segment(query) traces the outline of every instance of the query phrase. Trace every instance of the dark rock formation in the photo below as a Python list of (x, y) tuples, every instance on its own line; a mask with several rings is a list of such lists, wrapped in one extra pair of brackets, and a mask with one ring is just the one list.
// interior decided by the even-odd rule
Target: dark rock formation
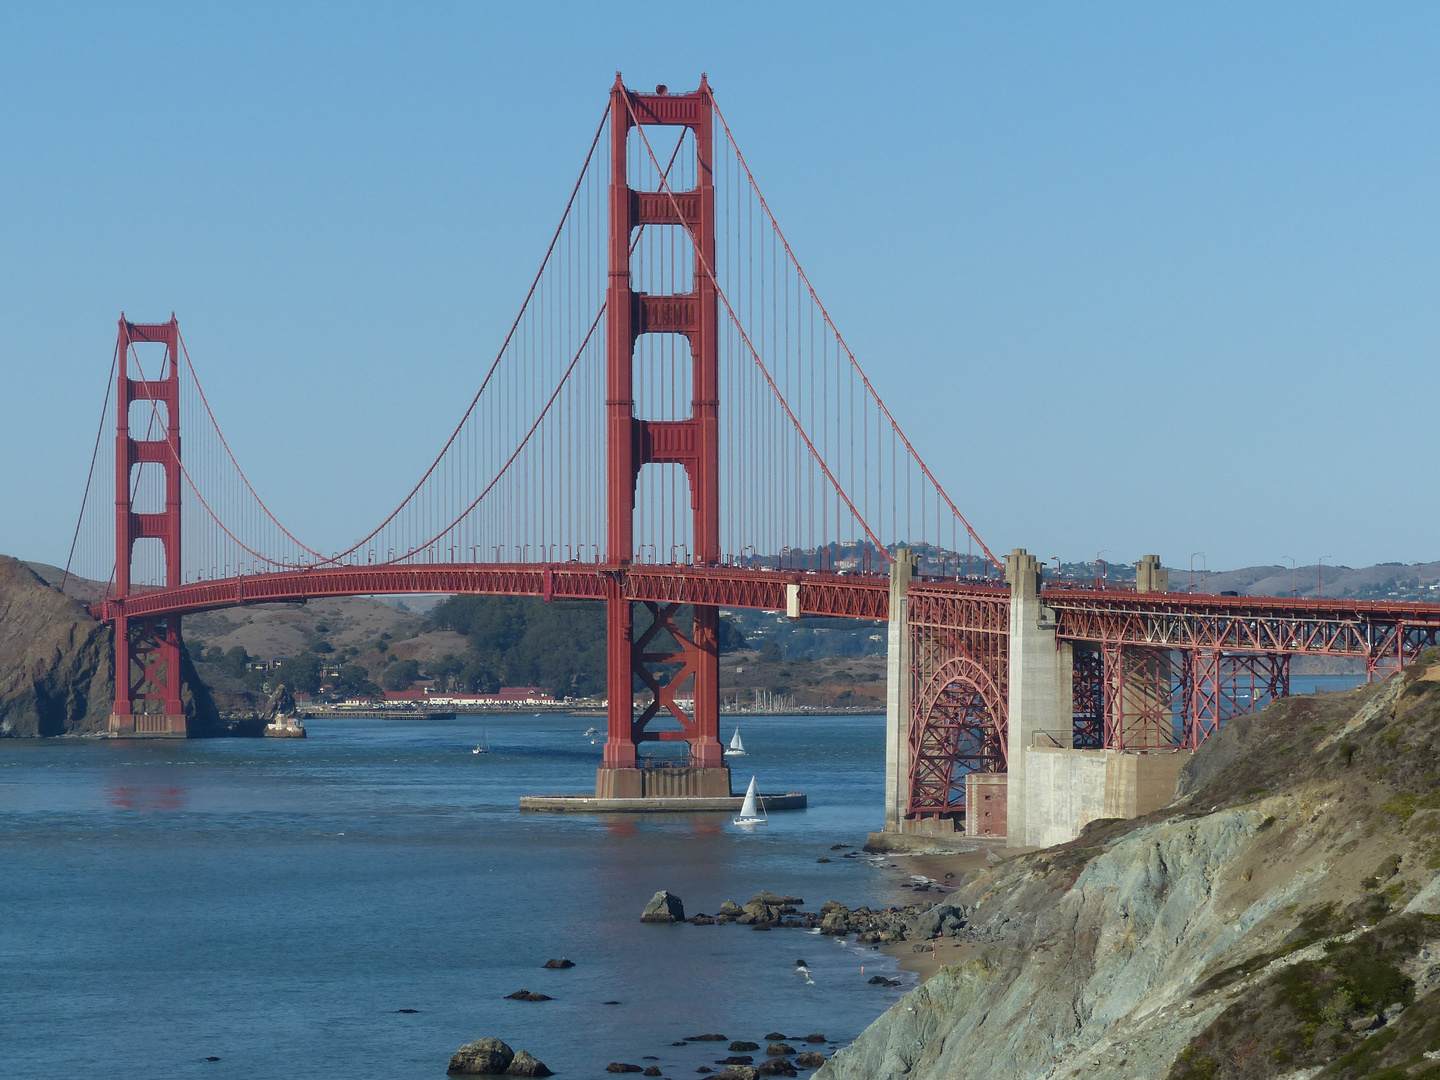
[(687, 1037), (684, 1041), (689, 1042), (724, 1041), (728, 1041), (728, 1037), (721, 1034), (713, 1033)]
[(740, 1052), (755, 1051), (759, 1049), (759, 1044), (754, 1042), (741, 1040), (737, 1040), (730, 1043), (728, 1049), (733, 1052)]
[(664, 889), (656, 893), (645, 907), (640, 920), (645, 923), (669, 923), (686, 921), (682, 900)]
[(732, 900), (724, 900), (720, 906), (719, 913), (730, 918), (737, 918), (744, 913), (744, 908), (736, 902)]
[[(0, 736), (23, 737), (95, 734), (104, 733), (113, 704), (113, 630), (91, 617), (83, 605), (58, 591), (17, 560), (0, 555)], [(219, 717), (208, 691), (196, 675), (187, 653), (182, 653), (182, 703), (192, 735), (222, 734)]]
[(506, 999), (534, 1002), (553, 1000), (550, 996), (540, 993), (531, 991), (527, 989), (522, 989), (508, 995), (505, 995)]
[(723, 1059), (716, 1059), (715, 1064), (726, 1065), (748, 1065), (753, 1064), (754, 1058), (749, 1055), (732, 1055)]
[(693, 925), (715, 925), (716, 919), (707, 915), (702, 913), (696, 915), (690, 920)]
[(639, 1073), (643, 1072), (642, 1066), (628, 1063), (611, 1062), (606, 1067), (606, 1071), (612, 1073)]
[(759, 1076), (798, 1076), (798, 1071), (793, 1063), (788, 1058), (776, 1056), (763, 1062), (755, 1069)]
[(568, 969), (575, 966), (574, 962), (566, 958), (553, 958), (546, 961), (542, 966), (547, 969)]
[(509, 1068), (515, 1057), (513, 1050), (499, 1038), (486, 1037), (463, 1045), (453, 1054), (446, 1072), (452, 1075), (491, 1075), (502, 1074)]
[(94, 733), (105, 731), (113, 702), (112, 631), (92, 618), (81, 604), (51, 588), (20, 561), (0, 555), (0, 736), (25, 737)]
[(783, 1033), (777, 1032), (771, 1032), (763, 1037), (768, 1041), (774, 1041), (787, 1039), (789, 1037)]
[(783, 1042), (770, 1042), (767, 1047), (766, 1052), (768, 1056), (791, 1055), (795, 1053), (794, 1048), (787, 1043)]
[(796, 1056), (795, 1063), (798, 1067), (809, 1069), (818, 1068), (825, 1063), (825, 1056), (821, 1053), (811, 1051), (802, 1053)]
[(658, 1077), (662, 1075), (660, 1070), (657, 1066), (651, 1065), (644, 1070), (642, 1075), (653, 1077)]
[(757, 1080), (758, 1074), (757, 1070), (751, 1066), (741, 1065), (729, 1065), (717, 1075), (717, 1080)]
[(812, 1033), (806, 1037), (805, 1041), (812, 1044), (824, 1044), (827, 1040), (826, 1036), (822, 1033)]
[(554, 1074), (551, 1070), (527, 1051), (521, 1048), (515, 1055), (509, 1066), (505, 1071), (506, 1075), (518, 1077), (548, 1077)]

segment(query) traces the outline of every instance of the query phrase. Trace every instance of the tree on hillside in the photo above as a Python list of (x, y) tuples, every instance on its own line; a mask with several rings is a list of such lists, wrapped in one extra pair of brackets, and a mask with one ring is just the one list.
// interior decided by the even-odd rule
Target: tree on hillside
[(322, 677), (322, 664), (320, 658), (312, 652), (306, 651), (286, 661), (271, 682), (281, 681), (293, 691), (314, 695), (319, 693)]
[(407, 690), (420, 676), (419, 663), (415, 660), (398, 660), (387, 667), (381, 677), (381, 684), (387, 691), (400, 691)]
[(336, 684), (336, 691), (346, 697), (359, 697), (374, 700), (379, 698), (381, 694), (380, 687), (371, 681), (365, 668), (359, 664), (349, 663), (341, 667)]

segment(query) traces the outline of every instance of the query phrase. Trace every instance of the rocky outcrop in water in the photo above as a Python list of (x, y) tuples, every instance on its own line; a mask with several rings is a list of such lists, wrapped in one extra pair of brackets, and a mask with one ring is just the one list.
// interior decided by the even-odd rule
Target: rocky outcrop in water
[[(113, 634), (111, 628), (92, 618), (84, 606), (46, 583), (23, 563), (7, 556), (0, 556), (0, 737), (22, 737), (103, 734), (113, 705)], [(191, 734), (210, 735), (223, 733), (212, 698), (196, 675), (187, 655), (182, 654), (182, 702)]]
[(665, 890), (657, 892), (647, 904), (641, 916), (641, 921), (645, 923), (672, 923), (685, 921), (684, 907), (681, 899)]
[(515, 1057), (514, 1051), (500, 1039), (491, 1036), (462, 1045), (452, 1056), (446, 1072), (451, 1075), (490, 1075), (503, 1074), (508, 1069)]
[(22, 562), (0, 555), (0, 736), (27, 737), (104, 732), (113, 704), (112, 631), (92, 618), (80, 603), (51, 588)]
[(967, 875), (946, 902), (920, 918), (977, 946), (906, 996), (816, 1074), (825, 1080), (1087, 1079), (1247, 1080), (1384, 1075), (1431, 1076), (1440, 1014), (1440, 807), (1440, 685), (1417, 666), (1401, 677), (1350, 693), (1292, 698), (1229, 724), (1184, 770), (1176, 803), (1143, 819), (1095, 823), (1080, 839)]

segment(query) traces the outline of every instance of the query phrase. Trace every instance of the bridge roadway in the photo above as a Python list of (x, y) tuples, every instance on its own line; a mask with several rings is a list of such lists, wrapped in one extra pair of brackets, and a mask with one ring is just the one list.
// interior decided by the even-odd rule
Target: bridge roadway
[[(249, 604), (359, 595), (464, 594), (536, 596), (549, 600), (602, 600), (608, 598), (782, 611), (797, 616), (890, 620), (890, 582), (886, 575), (817, 573), (714, 567), (648, 565), (439, 563), (435, 564), (324, 567), (200, 581), (176, 587), (133, 592), (122, 604), (129, 618), (189, 613)], [(1055, 613), (1057, 637), (1068, 641), (1174, 649), (1217, 649), (1238, 652), (1362, 657), (1375, 662), (1404, 659), (1419, 647), (1434, 644), (1440, 629), (1440, 604), (1369, 600), (1231, 596), (1179, 592), (1145, 593), (1048, 584), (1042, 588), (1043, 604)], [(931, 625), (1004, 633), (1010, 586), (969, 581), (915, 579), (907, 591), (913, 618), (923, 609)], [(111, 622), (122, 608), (114, 598), (91, 606), (92, 615)]]

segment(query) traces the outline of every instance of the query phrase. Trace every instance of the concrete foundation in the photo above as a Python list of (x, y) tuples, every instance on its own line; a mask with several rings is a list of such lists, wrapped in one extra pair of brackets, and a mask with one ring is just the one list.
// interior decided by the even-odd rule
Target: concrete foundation
[(188, 738), (187, 719), (183, 713), (176, 714), (140, 713), (121, 714), (111, 713), (107, 733), (110, 738)]
[[(1010, 842), (1039, 848), (1074, 840), (1088, 822), (1101, 818), (1135, 818), (1162, 808), (1173, 799), (1178, 771), (1191, 756), (1191, 751), (1140, 753), (1106, 750), (1078, 750), (1039, 745), (1026, 748), (1023, 761), (1028, 797), (1025, 834), (1010, 837)], [(1012, 760), (1012, 770), (1020, 763)]]
[(1017, 547), (1006, 558), (1006, 577), (1011, 587), (1009, 653), (1009, 670), (1006, 811), (1006, 835), (1012, 845), (1027, 844), (1028, 780), (1024, 766), (1025, 752), (1039, 737), (1054, 747), (1068, 749), (1073, 745), (1073, 648), (1057, 640), (1055, 615), (1040, 600), (1040, 570), (1036, 557)]
[(654, 799), (730, 799), (732, 795), (730, 769), (722, 767), (659, 767), (624, 769), (597, 769), (596, 798), (613, 800)]
[[(651, 813), (660, 812), (683, 813), (714, 812), (737, 814), (742, 806), (744, 796), (704, 798), (691, 797), (607, 798), (575, 795), (571, 796), (525, 796), (520, 799), (521, 811), (575, 813)], [(764, 794), (760, 796), (766, 813), (805, 809), (809, 799), (802, 793)]]

